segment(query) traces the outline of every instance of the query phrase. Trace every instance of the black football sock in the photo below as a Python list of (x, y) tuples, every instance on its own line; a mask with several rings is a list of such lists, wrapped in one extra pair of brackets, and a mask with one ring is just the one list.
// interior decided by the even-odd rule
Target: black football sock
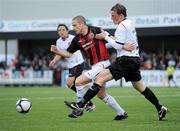
[(77, 91), (76, 90), (75, 83), (70, 89), (74, 91), (76, 94)]
[(88, 101), (89, 101), (94, 97), (95, 97), (101, 88), (101, 86), (95, 83), (91, 86), (92, 87), (88, 89), (82, 100), (83, 101), (81, 101), (77, 103), (80, 108), (83, 108)]
[(152, 91), (148, 88), (146, 88), (142, 93), (145, 97), (145, 98), (151, 102), (156, 108), (158, 112), (161, 110), (162, 105), (159, 104), (159, 100), (158, 99)]

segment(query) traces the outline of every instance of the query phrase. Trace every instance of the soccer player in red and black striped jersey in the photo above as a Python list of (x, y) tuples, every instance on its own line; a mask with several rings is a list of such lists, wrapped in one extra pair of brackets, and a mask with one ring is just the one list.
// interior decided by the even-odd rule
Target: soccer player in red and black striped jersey
[[(85, 32), (85, 35), (81, 34), (79, 34), (72, 40), (72, 44), (71, 45), (67, 50), (72, 53), (73, 53), (78, 50), (81, 50), (84, 54), (88, 60), (89, 64), (92, 65), (93, 65), (99, 62), (108, 60), (109, 58), (108, 53), (106, 47), (106, 42), (103, 40), (101, 40), (95, 39), (95, 35), (102, 32), (101, 31), (100, 28), (91, 26), (87, 26), (87, 32)], [(73, 22), (73, 26), (77, 34), (79, 31), (77, 27), (77, 24), (76, 22)], [(77, 28), (77, 31), (76, 29)]]
[[(78, 77), (77, 78), (75, 82), (77, 93), (77, 97), (79, 97), (78, 91), (79, 92), (81, 92), (81, 88), (78, 88), (86, 84), (90, 83), (93, 80), (95, 80), (95, 78), (98, 74), (101, 71), (110, 65), (109, 57), (108, 54), (106, 46), (106, 41), (104, 40), (100, 40), (95, 38), (96, 34), (102, 33), (101, 32), (101, 28), (86, 25), (86, 21), (84, 17), (82, 16), (77, 16), (72, 19), (72, 23), (73, 29), (77, 35), (76, 35), (71, 44), (66, 51), (64, 50), (60, 50), (58, 54), (64, 57), (71, 57), (72, 54), (78, 50), (82, 50), (81, 51), (84, 55), (88, 61), (91, 66), (91, 69), (87, 71)], [(127, 114), (121, 107), (112, 96), (111, 96), (105, 92), (105, 88), (103, 86), (97, 95), (100, 99), (104, 101), (108, 105), (115, 110), (120, 119), (118, 120), (121, 120), (127, 118), (127, 115), (124, 118), (124, 114)], [(70, 116), (68, 117), (79, 117), (72, 113), (68, 115)]]

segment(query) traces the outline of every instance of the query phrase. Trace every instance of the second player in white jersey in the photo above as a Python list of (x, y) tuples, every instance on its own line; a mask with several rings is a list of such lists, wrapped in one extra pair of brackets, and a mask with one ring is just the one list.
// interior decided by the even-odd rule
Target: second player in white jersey
[(122, 49), (117, 50), (117, 57), (126, 56), (130, 56), (139, 57), (139, 50), (136, 31), (133, 25), (132, 21), (128, 20), (129, 19), (124, 19), (118, 26), (115, 32), (115, 36), (116, 42), (120, 44), (123, 43), (121, 44), (126, 43), (133, 43), (136, 48), (130, 52), (121, 48)]
[[(134, 88), (138, 91), (150, 102), (154, 105), (158, 113), (159, 119), (160, 120), (164, 119), (166, 115), (168, 108), (162, 105), (161, 105), (158, 99), (154, 93), (141, 81), (141, 74), (139, 69), (140, 67), (140, 59), (138, 51), (140, 51), (139, 50), (136, 33), (135, 29), (130, 21), (126, 19), (127, 16), (126, 11), (126, 7), (118, 3), (112, 7), (111, 10), (111, 18), (114, 24), (117, 24), (118, 26), (115, 32), (115, 37), (112, 38), (107, 32), (103, 32), (97, 35), (96, 34), (96, 38), (103, 39), (105, 39), (110, 45), (116, 49), (117, 53), (117, 58), (114, 63), (113, 63), (107, 68), (103, 70), (97, 75), (94, 83), (91, 88), (87, 92), (84, 96), (85, 100), (78, 103), (76, 103), (78, 107), (82, 108), (82, 104), (83, 106), (87, 100), (88, 101), (92, 99), (99, 91), (106, 82), (113, 79), (118, 80), (122, 78), (123, 78), (127, 81), (125, 82), (131, 81), (132, 84)], [(123, 113), (125, 114), (120, 117), (116, 117), (115, 119), (117, 120), (121, 120), (127, 118), (127, 113)], [(81, 109), (77, 108), (76, 110), (80, 115)], [(76, 113), (74, 113), (74, 115), (79, 115)]]

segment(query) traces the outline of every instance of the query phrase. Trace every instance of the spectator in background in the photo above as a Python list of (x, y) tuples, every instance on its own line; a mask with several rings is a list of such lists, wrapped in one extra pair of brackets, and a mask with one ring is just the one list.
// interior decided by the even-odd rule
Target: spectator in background
[(173, 78), (173, 75), (175, 71), (175, 68), (174, 67), (176, 63), (174, 59), (170, 59), (168, 62), (168, 66), (166, 70), (168, 75), (168, 83), (170, 88), (171, 86), (170, 82), (172, 81), (174, 83), (175, 87), (177, 87), (176, 83)]
[(165, 70), (165, 66), (166, 67), (163, 60), (161, 58), (157, 63), (156, 69), (161, 70)]
[(178, 70), (180, 70), (180, 57), (178, 57), (176, 68)]
[(55, 68), (53, 76), (54, 76), (54, 84), (58, 86), (60, 85), (61, 81), (61, 69), (62, 68), (59, 67)]

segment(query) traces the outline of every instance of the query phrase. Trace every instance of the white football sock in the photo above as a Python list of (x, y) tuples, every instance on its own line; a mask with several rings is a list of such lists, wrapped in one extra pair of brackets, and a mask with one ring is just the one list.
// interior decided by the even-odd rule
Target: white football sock
[(76, 86), (76, 89), (77, 93), (76, 91), (77, 98), (76, 102), (77, 102), (81, 101), (86, 91), (84, 87), (85, 86)]
[(125, 111), (122, 109), (122, 108), (117, 102), (114, 98), (115, 97), (113, 97), (108, 94), (107, 94), (105, 98), (103, 100), (106, 104), (115, 110), (118, 115), (123, 115)]

